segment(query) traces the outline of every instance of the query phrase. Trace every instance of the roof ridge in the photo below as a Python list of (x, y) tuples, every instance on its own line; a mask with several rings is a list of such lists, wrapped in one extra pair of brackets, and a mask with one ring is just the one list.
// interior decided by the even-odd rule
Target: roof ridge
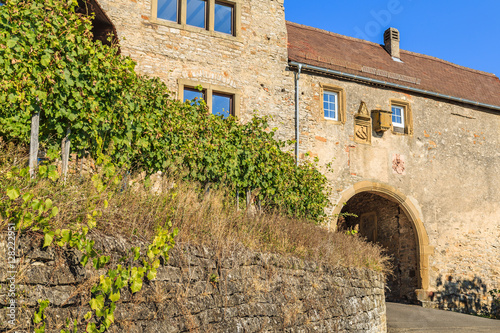
[(381, 46), (381, 44), (380, 44), (365, 40), (344, 35), (336, 33), (326, 30), (309, 26), (289, 21), (286, 21), (286, 23), (292, 25), (310, 30), (319, 32), (349, 40), (360, 42), (361, 42), (375, 46)]
[(401, 49), (401, 53), (402, 52), (413, 55), (418, 57), (425, 58), (443, 63), (450, 65), (454, 67), (466, 70), (475, 73), (484, 75), (498, 78), (494, 73), (478, 70), (468, 67), (464, 66), (436, 57), (424, 54)]
[[(443, 59), (428, 55), (424, 54), (401, 49), (401, 52), (405, 53), (423, 58), (426, 58), (446, 64), (475, 73), (480, 74), (491, 77), (499, 78), (495, 74), (479, 70), (474, 69), (469, 67), (459, 65)], [(370, 45), (380, 47), (385, 47), (381, 44), (361, 39), (343, 35), (326, 30), (305, 25), (289, 21), (286, 21), (287, 24), (298, 27), (313, 31), (315, 31), (326, 34), (357, 42), (361, 42)]]

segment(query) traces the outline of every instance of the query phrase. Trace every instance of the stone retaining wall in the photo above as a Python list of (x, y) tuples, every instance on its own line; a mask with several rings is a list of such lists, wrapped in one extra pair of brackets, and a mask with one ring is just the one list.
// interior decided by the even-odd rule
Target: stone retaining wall
[[(335, 332), (386, 332), (386, 321), (384, 291), (384, 278), (381, 274), (365, 269), (335, 268), (295, 259), (237, 249), (220, 253), (200, 246), (179, 243), (171, 253), (170, 260), (160, 268), (156, 279), (150, 283), (146, 283), (142, 291), (132, 296), (129, 292), (124, 292), (115, 312), (116, 322), (111, 331), (116, 332)], [(21, 236), (17, 246), (18, 264), (16, 268), (16, 331), (34, 331), (29, 322), (38, 299), (50, 299), (51, 305), (46, 311), (48, 322), (48, 332), (60, 330), (66, 318), (78, 318), (83, 324), (83, 316), (88, 310), (88, 294), (96, 275), (92, 270), (85, 270), (78, 264), (79, 252), (57, 248), (41, 249), (41, 236)], [(2, 234), (0, 253), (1, 262), (0, 271), (0, 332), (14, 328), (8, 324), (9, 287), (6, 236)], [(113, 261), (125, 255), (127, 249), (136, 244), (118, 238), (100, 237), (96, 241), (96, 246), (112, 256)]]

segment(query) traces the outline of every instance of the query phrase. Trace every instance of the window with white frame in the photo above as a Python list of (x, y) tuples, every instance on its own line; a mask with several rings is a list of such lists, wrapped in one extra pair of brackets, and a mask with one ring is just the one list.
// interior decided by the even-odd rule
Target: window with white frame
[(403, 99), (390, 99), (390, 106), (392, 113), (392, 132), (398, 134), (413, 135), (413, 122), (412, 109), (411, 104), (407, 101)]
[(405, 112), (404, 107), (400, 106), (392, 106), (392, 121), (393, 127), (398, 128), (405, 128)]
[(230, 0), (217, 1), (215, 0), (153, 0), (153, 16), (159, 20), (156, 22), (162, 23), (171, 22), (183, 26), (197, 27), (205, 30), (218, 32), (236, 37), (236, 29), (238, 1)]
[(324, 115), (325, 119), (336, 120), (337, 122), (338, 118), (338, 110), (339, 102), (338, 104), (339, 97), (338, 99), (339, 95), (337, 92), (326, 91), (326, 89), (323, 93), (323, 103)]

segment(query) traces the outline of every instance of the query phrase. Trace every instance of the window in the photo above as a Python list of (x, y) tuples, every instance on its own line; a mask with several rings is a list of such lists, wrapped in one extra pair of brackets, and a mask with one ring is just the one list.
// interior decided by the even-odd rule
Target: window
[(325, 119), (338, 120), (338, 94), (334, 92), (324, 91), (323, 95), (324, 111), (324, 115)]
[(185, 88), (184, 89), (184, 101), (192, 101), (193, 104), (202, 99), (204, 100), (206, 99), (205, 95), (205, 91), (200, 91), (196, 89), (187, 87)]
[(227, 118), (231, 115), (233, 115), (233, 96), (231, 95), (222, 94), (218, 93), (213, 93), (212, 104), (212, 114), (217, 115), (221, 115), (224, 117), (222, 118)]
[(157, 15), (157, 17), (162, 19), (165, 20), (176, 22), (178, 22), (178, 16), (179, 18), (178, 11), (178, 0), (158, 0)]
[(322, 116), (324, 120), (331, 121), (338, 123), (345, 123), (345, 96), (344, 89), (340, 87), (330, 85), (320, 84), (321, 88), (322, 100), (322, 110), (323, 108)]
[[(179, 79), (179, 96), (182, 101), (191, 101), (194, 103), (201, 99), (205, 100), (211, 114), (227, 118), (231, 115), (237, 117), (239, 116), (239, 91), (235, 89), (209, 84), (201, 83), (183, 79)], [(193, 87), (200, 87), (201, 85), (202, 91)]]
[(399, 106), (392, 106), (392, 123), (394, 127), (397, 127), (404, 128), (404, 108)]
[(220, 37), (225, 35), (234, 36), (239, 36), (239, 31), (240, 21), (239, 16), (241, 0), (152, 0), (152, 17), (154, 17), (156, 23), (171, 26), (179, 27), (187, 30), (199, 32), (198, 28), (206, 31), (211, 35), (216, 35)]
[(390, 102), (392, 114), (392, 132), (395, 133), (405, 134), (412, 135), (413, 133), (412, 112), (410, 103), (406, 101), (397, 99), (392, 99)]
[(224, 3), (216, 2), (214, 9), (214, 30), (220, 32), (228, 34), (233, 35), (234, 7), (235, 6)]
[(202, 28), (206, 28), (206, 9), (207, 5), (205, 0), (187, 0), (186, 17), (186, 24)]

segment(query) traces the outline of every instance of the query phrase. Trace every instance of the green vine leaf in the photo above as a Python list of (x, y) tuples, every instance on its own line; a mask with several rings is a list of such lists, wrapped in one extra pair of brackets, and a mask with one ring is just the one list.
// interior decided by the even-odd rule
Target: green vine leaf
[(130, 288), (133, 294), (134, 293), (138, 292), (142, 289), (142, 285), (143, 283), (142, 278), (132, 278), (131, 280), (132, 282), (130, 286)]
[(49, 217), (52, 218), (56, 216), (57, 214), (58, 216), (59, 210), (57, 207), (53, 207), (51, 213)]
[(44, 233), (44, 242), (43, 247), (47, 247), (51, 245), (53, 241), (54, 236), (54, 232), (50, 231), (48, 231)]
[(147, 277), (149, 281), (150, 279), (150, 281), (156, 278), (157, 274), (157, 270), (155, 269), (153, 269), (149, 271)]
[(120, 292), (119, 290), (115, 292), (110, 294), (109, 299), (113, 302), (117, 302), (120, 298), (121, 294), (120, 296)]
[(104, 297), (103, 295), (99, 295), (96, 297), (91, 299), (89, 304), (90, 304), (91, 309), (95, 311), (98, 310), (102, 310), (104, 307)]
[(9, 186), (7, 189), (6, 193), (8, 197), (12, 200), (15, 200), (20, 196), (20, 192), (18, 188), (13, 186)]
[(90, 311), (86, 313), (84, 317), (85, 320), (89, 320), (92, 316), (92, 312)]
[(59, 180), (59, 173), (55, 170), (51, 170), (48, 174), (48, 178), (53, 181), (56, 182), (58, 178)]
[(89, 260), (89, 256), (88, 255), (84, 255), (83, 257), (82, 255), (82, 258), (80, 262), (80, 264), (84, 267), (86, 266)]

